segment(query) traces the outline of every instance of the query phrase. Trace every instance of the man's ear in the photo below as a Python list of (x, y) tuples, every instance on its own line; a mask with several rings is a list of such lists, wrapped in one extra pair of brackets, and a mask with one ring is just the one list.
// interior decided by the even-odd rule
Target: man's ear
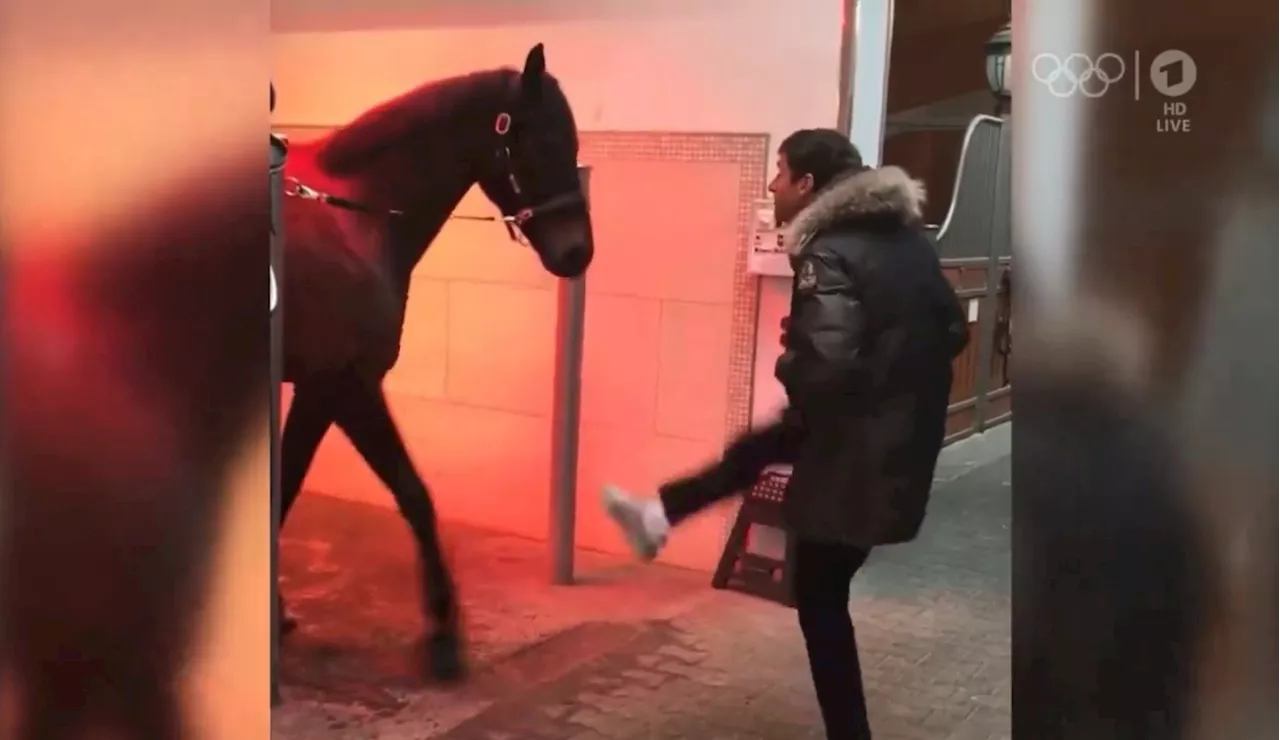
[(814, 191), (814, 180), (812, 174), (806, 173), (801, 179), (798, 184), (798, 189), (805, 195), (811, 195)]

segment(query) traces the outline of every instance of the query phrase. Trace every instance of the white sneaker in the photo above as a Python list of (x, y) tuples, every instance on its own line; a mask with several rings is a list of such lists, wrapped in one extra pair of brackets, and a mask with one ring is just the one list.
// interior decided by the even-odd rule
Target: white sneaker
[(603, 489), (603, 503), (606, 511), (619, 527), (638, 558), (647, 561), (653, 560), (665, 544), (670, 527), (660, 500), (656, 499), (641, 500), (633, 497), (620, 488), (612, 485), (605, 485)]

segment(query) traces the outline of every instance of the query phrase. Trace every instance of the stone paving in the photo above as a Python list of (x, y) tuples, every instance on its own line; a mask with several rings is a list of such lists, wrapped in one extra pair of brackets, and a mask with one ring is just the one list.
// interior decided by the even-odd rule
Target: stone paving
[[(794, 612), (750, 597), (708, 588), (709, 574), (634, 564), (590, 552), (579, 557), (587, 582), (564, 590), (545, 585), (544, 544), (456, 527), (445, 531), (466, 602), (474, 668), (472, 680), (454, 690), (423, 688), (414, 676), (411, 648), (419, 620), (405, 591), (414, 574), (408, 539), (395, 512), (310, 495), (304, 498), (282, 546), (283, 582), (304, 627), (283, 646), (284, 705), (272, 715), (275, 740), (734, 740), (798, 740), (822, 737)], [(873, 727), (878, 740), (994, 740), (1010, 737), (1009, 465), (1007, 444), (986, 440), (942, 463), (930, 515), (920, 539), (909, 545), (877, 551), (855, 582), (853, 605)]]

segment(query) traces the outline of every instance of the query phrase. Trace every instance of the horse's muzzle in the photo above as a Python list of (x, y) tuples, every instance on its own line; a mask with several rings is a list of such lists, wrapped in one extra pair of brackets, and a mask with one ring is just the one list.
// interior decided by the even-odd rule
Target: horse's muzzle
[(590, 265), (594, 256), (593, 233), (589, 213), (574, 214), (560, 213), (547, 215), (533, 220), (528, 235), (545, 269), (550, 273), (561, 278), (573, 278), (582, 275)]
[(542, 262), (548, 272), (560, 278), (573, 278), (581, 276), (586, 271), (593, 259), (594, 250), (589, 241), (571, 247), (563, 251), (553, 259), (542, 258)]

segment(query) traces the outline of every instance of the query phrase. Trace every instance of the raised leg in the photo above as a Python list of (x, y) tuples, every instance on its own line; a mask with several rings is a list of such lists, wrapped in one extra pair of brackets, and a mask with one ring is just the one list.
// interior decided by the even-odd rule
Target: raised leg
[(722, 458), (686, 476), (671, 480), (661, 486), (657, 499), (635, 498), (615, 486), (605, 485), (603, 498), (606, 512), (617, 523), (639, 558), (652, 561), (666, 543), (671, 528), (715, 503), (742, 492), (754, 484), (769, 465), (792, 461), (805, 432), (792, 411), (785, 411), (780, 419), (769, 426), (748, 431), (733, 441)]
[(409, 524), (418, 543), (424, 579), (423, 590), (425, 612), (434, 622), (434, 630), (427, 639), (428, 669), (437, 680), (452, 681), (461, 678), (464, 670), (461, 654), (461, 624), (454, 584), (445, 561), (439, 538), (436, 515), (427, 487), (414, 467), (392, 418), (381, 389), (359, 381), (352, 375), (334, 401), (335, 422), (348, 437), (357, 451), (392, 493), (402, 514)]

